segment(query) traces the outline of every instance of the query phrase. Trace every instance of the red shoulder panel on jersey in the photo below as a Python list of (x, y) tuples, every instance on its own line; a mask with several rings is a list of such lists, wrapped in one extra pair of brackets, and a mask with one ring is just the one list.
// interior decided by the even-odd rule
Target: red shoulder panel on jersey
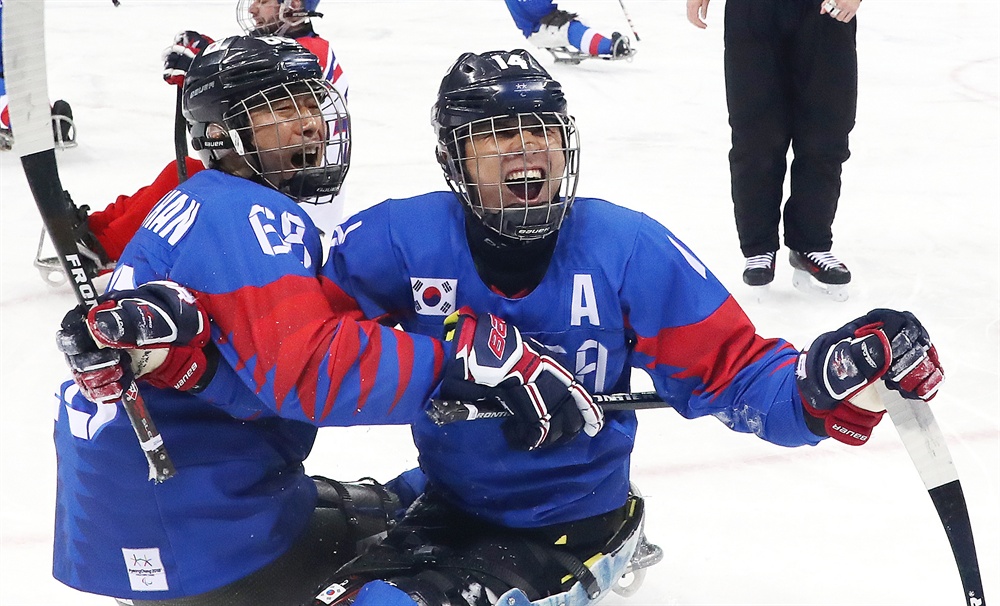
[(733, 298), (729, 296), (724, 303), (703, 321), (683, 326), (665, 328), (653, 337), (638, 336), (636, 351), (651, 356), (654, 360), (647, 366), (666, 365), (681, 368), (674, 376), (679, 379), (698, 378), (705, 387), (704, 391), (714, 393), (728, 386), (736, 375), (744, 368), (760, 358), (775, 347), (779, 339), (765, 339), (756, 334), (755, 327)]

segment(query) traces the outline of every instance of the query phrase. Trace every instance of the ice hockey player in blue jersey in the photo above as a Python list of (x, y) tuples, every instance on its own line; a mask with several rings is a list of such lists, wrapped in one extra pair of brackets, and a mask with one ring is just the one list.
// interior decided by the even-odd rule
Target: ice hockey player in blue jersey
[(576, 14), (561, 10), (553, 0), (504, 0), (516, 25), (528, 41), (543, 49), (548, 50), (560, 62), (578, 63), (585, 58), (596, 57), (609, 60), (629, 59), (635, 52), (628, 37), (616, 32), (609, 37), (604, 36), (581, 22)]
[[(145, 375), (141, 393), (176, 464), (177, 476), (160, 485), (151, 483), (133, 431), (118, 402), (122, 384), (97, 373), (102, 364), (120, 375), (119, 350), (88, 348), (89, 334), (81, 328), (87, 311), (77, 309), (64, 319), (59, 344), (83, 379), (63, 385), (55, 435), (58, 463), (54, 577), (75, 589), (145, 604), (169, 604), (177, 598), (199, 599), (191, 604), (214, 604), (258, 587), (264, 603), (294, 586), (299, 592), (354, 555), (340, 508), (322, 506), (316, 483), (303, 472), (302, 463), (312, 446), (317, 426), (343, 423), (363, 402), (357, 389), (298, 392), (286, 373), (316, 372), (356, 381), (359, 355), (341, 360), (299, 356), (297, 370), (276, 362), (283, 350), (279, 345), (251, 359), (238, 359), (258, 336), (281, 330), (286, 344), (302, 329), (333, 351), (346, 341), (365, 344), (372, 331), (348, 319), (320, 330), (312, 313), (295, 312), (296, 323), (280, 324), (283, 305), (332, 311), (315, 277), (321, 253), (318, 232), (297, 203), (338, 188), (348, 168), (348, 154), (331, 163), (323, 155), (329, 131), (320, 112), (338, 94), (323, 80), (315, 55), (286, 39), (239, 37), (214, 43), (192, 64), (184, 96), (184, 110), (196, 148), (210, 168), (194, 175), (162, 200), (124, 251), (109, 288), (124, 293), (106, 303), (108, 317), (148, 319), (137, 344), (179, 343), (163, 361), (136, 355), (136, 375)], [(434, 357), (441, 349), (427, 338), (411, 340), (406, 347), (424, 354), (397, 409), (400, 416), (426, 398), (435, 383)], [(383, 362), (377, 352), (369, 370), (380, 377), (391, 399), (399, 373), (394, 354)], [(167, 278), (206, 295), (209, 304), (202, 309), (186, 291), (153, 283), (142, 298), (129, 296), (135, 286)], [(214, 328), (226, 343), (203, 350), (209, 331), (206, 310), (213, 314)], [(261, 381), (256, 395), (239, 381), (233, 367)], [(388, 407), (371, 406), (361, 416), (382, 419)], [(383, 353), (399, 345), (391, 334), (381, 341)], [(165, 310), (175, 310), (174, 319), (157, 324)], [(349, 131), (338, 134), (336, 144), (349, 144)], [(215, 308), (226, 305), (230, 317)]]
[[(153, 320), (173, 309), (160, 344), (189, 345), (169, 350), (166, 359), (136, 356), (144, 400), (174, 456), (178, 477), (158, 486), (148, 483), (146, 467), (127, 419), (116, 403), (121, 394), (119, 351), (89, 349), (80, 309), (66, 317), (60, 343), (77, 372), (80, 385), (64, 384), (56, 434), (59, 479), (54, 574), (60, 581), (82, 590), (153, 605), (179, 598), (210, 604), (260, 585), (258, 604), (297, 604), (313, 594), (324, 577), (353, 555), (353, 541), (340, 509), (316, 505), (343, 500), (337, 490), (360, 493), (376, 504), (385, 501), (377, 488), (313, 483), (300, 466), (312, 446), (317, 426), (372, 422), (409, 422), (422, 408), (442, 372), (443, 348), (438, 341), (355, 321), (357, 314), (330, 302), (316, 276), (322, 254), (318, 232), (298, 204), (337, 191), (349, 166), (349, 131), (330, 128), (326, 120), (346, 121), (347, 115), (326, 116), (338, 93), (323, 79), (315, 56), (287, 39), (238, 37), (213, 44), (192, 65), (183, 99), (195, 146), (212, 169), (198, 173), (163, 199), (126, 249), (111, 284), (121, 294), (107, 302), (111, 316)], [(196, 291), (206, 303), (198, 306), (186, 291), (156, 284), (130, 288), (167, 277)], [(202, 350), (208, 338), (207, 311), (220, 342)], [(324, 150), (331, 144), (345, 151), (333, 163)], [(145, 329), (137, 345), (157, 345)], [(249, 391), (234, 369), (256, 388)]]
[[(943, 376), (928, 334), (912, 314), (880, 309), (820, 337), (803, 353), (781, 339), (763, 339), (731, 295), (680, 238), (649, 217), (600, 199), (575, 197), (581, 146), (562, 88), (527, 51), (517, 50), (463, 54), (444, 77), (432, 112), (439, 161), (451, 190), (384, 202), (349, 218), (323, 272), (370, 317), (384, 317), (412, 332), (437, 335), (450, 312), (468, 308), (506, 318), (568, 368), (591, 393), (627, 392), (632, 368), (648, 372), (660, 396), (685, 418), (713, 415), (737, 432), (750, 432), (781, 446), (815, 445), (829, 436), (851, 444), (863, 444), (883, 413), (855, 407), (849, 399), (880, 378), (909, 398), (931, 399)], [(654, 560), (655, 549), (642, 540), (642, 500), (629, 486), (629, 460), (638, 423), (634, 412), (610, 412), (602, 432), (578, 435), (545, 449), (497, 419), (438, 426), (422, 417), (412, 430), (429, 488), (381, 544), (347, 566), (318, 604), (492, 606), (496, 604), (589, 604), (604, 596), (635, 554), (638, 566)], [(504, 324), (493, 322), (499, 349), (507, 347)], [(466, 315), (461, 314), (456, 329), (461, 349)]]
[[(313, 444), (318, 426), (409, 423), (420, 417), (446, 369), (460, 362), (447, 357), (457, 348), (427, 336), (411, 335), (363, 320), (355, 302), (339, 296), (317, 276), (322, 256), (319, 233), (299, 204), (327, 198), (338, 189), (349, 167), (350, 129), (334, 129), (333, 122), (349, 124), (348, 115), (330, 112), (343, 106), (312, 53), (290, 39), (241, 36), (213, 43), (193, 60), (184, 85), (183, 109), (195, 147), (208, 167), (163, 197), (124, 251), (108, 288), (94, 309), (78, 307), (65, 316), (57, 341), (73, 370), (74, 382), (62, 385), (55, 434), (58, 462), (54, 576), (69, 586), (141, 606), (295, 606), (310, 602), (336, 569), (356, 554), (355, 541), (383, 531), (398, 504), (396, 495), (371, 482), (346, 483), (305, 476), (302, 464)], [(176, 477), (157, 485), (149, 482), (147, 465), (119, 400), (133, 376), (177, 468)], [(525, 380), (517, 388), (555, 399), (572, 388), (582, 404), (594, 404), (572, 380), (554, 387)], [(546, 419), (526, 412), (525, 424), (538, 425)], [(545, 372), (570, 373), (551, 364)], [(512, 386), (488, 389), (501, 395)]]

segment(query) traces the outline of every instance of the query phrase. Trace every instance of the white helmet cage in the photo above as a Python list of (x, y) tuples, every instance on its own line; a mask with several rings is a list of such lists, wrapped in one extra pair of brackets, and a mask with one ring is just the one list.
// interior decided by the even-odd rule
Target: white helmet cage
[[(237, 23), (247, 35), (275, 35), (282, 36), (295, 29), (310, 22), (313, 16), (322, 16), (314, 11), (319, 0), (303, 0), (297, 5), (293, 5), (292, 0), (238, 0), (236, 8)], [(264, 22), (258, 22), (250, 12), (251, 7), (273, 2), (278, 5), (277, 17)]]
[[(558, 230), (575, 198), (579, 172), (579, 135), (572, 117), (558, 112), (532, 112), (492, 116), (473, 121), (453, 129), (447, 135), (449, 141), (438, 149), (449, 185), (485, 225), (505, 236), (524, 241), (542, 238)], [(471, 183), (469, 166), (496, 159), (509, 168), (499, 175), (499, 181), (489, 182), (481, 181), (484, 171), (474, 170), (480, 177), (479, 182)], [(500, 200), (500, 208), (486, 208), (482, 201), (487, 188), (496, 188), (496, 193), (487, 195), (489, 199)], [(557, 152), (566, 162), (559, 168), (552, 164), (553, 154), (547, 152)], [(502, 141), (517, 138), (520, 144), (506, 147), (511, 151), (503, 151)], [(518, 158), (522, 165), (520, 169), (510, 167), (510, 158)], [(504, 195), (503, 188), (511, 190), (515, 196)], [(532, 146), (526, 141), (526, 132), (531, 134)], [(493, 150), (488, 155), (483, 153), (483, 147)], [(540, 203), (527, 202), (536, 199), (545, 200)], [(539, 166), (538, 158), (545, 158)], [(545, 147), (537, 147), (540, 141)]]
[[(339, 189), (350, 162), (350, 119), (342, 98), (327, 80), (308, 79), (299, 82), (278, 84), (233, 105), (223, 118), (235, 152), (241, 155), (263, 182), (299, 201), (316, 204), (330, 202)], [(274, 129), (274, 136), (267, 139), (281, 142), (280, 130), (284, 124), (305, 134), (313, 130), (325, 131), (325, 135), (286, 145), (263, 147), (260, 142), (264, 129)], [(251, 114), (258, 116), (255, 129), (251, 124)], [(270, 116), (261, 120), (261, 111), (268, 112)]]

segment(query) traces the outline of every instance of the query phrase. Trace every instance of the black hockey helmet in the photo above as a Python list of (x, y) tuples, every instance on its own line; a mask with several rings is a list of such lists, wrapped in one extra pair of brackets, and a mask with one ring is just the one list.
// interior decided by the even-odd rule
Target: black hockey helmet
[[(182, 96), (182, 112), (189, 125), (193, 147), (209, 167), (218, 168), (221, 158), (234, 152), (242, 156), (264, 183), (300, 201), (315, 202), (325, 201), (338, 192), (349, 167), (350, 147), (349, 119), (344, 101), (322, 76), (322, 70), (315, 56), (292, 39), (276, 37), (233, 36), (212, 44), (194, 58), (186, 75)], [(262, 167), (260, 155), (274, 149), (258, 149), (250, 124), (250, 112), (270, 108), (279, 101), (304, 97), (311, 96), (326, 122), (326, 139), (322, 147), (303, 151), (297, 169), (269, 172)], [(275, 123), (287, 120), (274, 117)], [(295, 119), (305, 119), (300, 113)]]
[[(441, 82), (437, 100), (432, 109), (432, 124), (437, 136), (437, 157), (450, 186), (476, 216), (491, 229), (505, 236), (520, 240), (532, 240), (544, 237), (558, 230), (574, 200), (578, 175), (579, 141), (573, 119), (567, 112), (567, 103), (561, 86), (530, 53), (521, 49), (507, 51), (493, 51), (480, 54), (464, 53), (451, 67)], [(484, 208), (475, 186), (480, 185), (470, 181), (466, 169), (464, 143), (475, 134), (491, 133), (496, 137), (503, 133), (539, 125), (558, 128), (560, 141), (549, 141), (548, 149), (560, 149), (566, 158), (565, 171), (534, 180), (535, 187), (542, 180), (557, 184), (547, 204), (505, 206), (499, 210)], [(530, 188), (532, 181), (524, 177), (515, 187)]]

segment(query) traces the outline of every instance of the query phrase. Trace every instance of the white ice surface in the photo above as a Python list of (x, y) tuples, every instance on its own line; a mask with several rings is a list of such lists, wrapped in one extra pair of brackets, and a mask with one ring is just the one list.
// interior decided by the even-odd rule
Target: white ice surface
[[(667, 224), (732, 289), (764, 336), (782, 336), (799, 346), (876, 306), (912, 310), (925, 322), (939, 348), (948, 379), (933, 409), (946, 435), (968, 498), (987, 595), (1000, 601), (1000, 401), (998, 397), (998, 274), (1000, 222), (1000, 84), (1000, 9), (994, 0), (872, 0), (860, 8), (860, 101), (835, 231), (835, 250), (855, 275), (847, 303), (818, 300), (794, 291), (783, 250), (770, 303), (754, 304), (740, 281), (742, 263), (732, 217), (727, 158), (729, 136), (722, 75), (723, 0), (711, 4), (707, 32), (688, 25), (681, 0), (627, 0), (626, 5), (642, 40), (635, 62), (562, 66), (538, 55), (564, 85), (583, 136), (581, 193), (642, 210)], [(633, 463), (634, 479), (648, 496), (648, 536), (667, 553), (635, 597), (612, 596), (604, 604), (864, 605), (935, 606), (963, 604), (957, 572), (935, 511), (891, 425), (885, 421), (867, 446), (854, 449), (829, 440), (816, 448), (786, 450), (728, 430), (712, 418), (687, 422), (671, 411), (643, 411)], [(49, 0), (46, 13), (50, 95), (72, 103), (81, 146), (58, 154), (62, 182), (78, 203), (99, 208), (149, 182), (172, 157), (173, 89), (160, 80), (160, 52), (178, 30), (194, 29), (219, 37), (237, 32), (232, 0), (120, 0)], [(16, 151), (0, 154), (0, 332), (0, 481), (2, 485), (0, 605), (109, 604), (109, 600), (70, 590), (51, 579), (52, 514), (55, 484), (52, 431), (53, 389), (67, 375), (52, 338), (61, 315), (75, 303), (70, 290), (46, 287), (31, 265), (41, 224), (21, 172)], [(500, 0), (324, 0), (318, 30), (331, 40), (350, 79), (355, 148), (347, 210), (445, 187), (434, 158), (428, 115), (440, 78), (460, 52), (525, 46)], [(416, 462), (407, 431), (398, 429), (322, 430), (308, 470), (345, 480), (367, 474), (385, 480)], [(617, 2), (567, 0), (563, 4), (606, 32), (629, 30)]]

